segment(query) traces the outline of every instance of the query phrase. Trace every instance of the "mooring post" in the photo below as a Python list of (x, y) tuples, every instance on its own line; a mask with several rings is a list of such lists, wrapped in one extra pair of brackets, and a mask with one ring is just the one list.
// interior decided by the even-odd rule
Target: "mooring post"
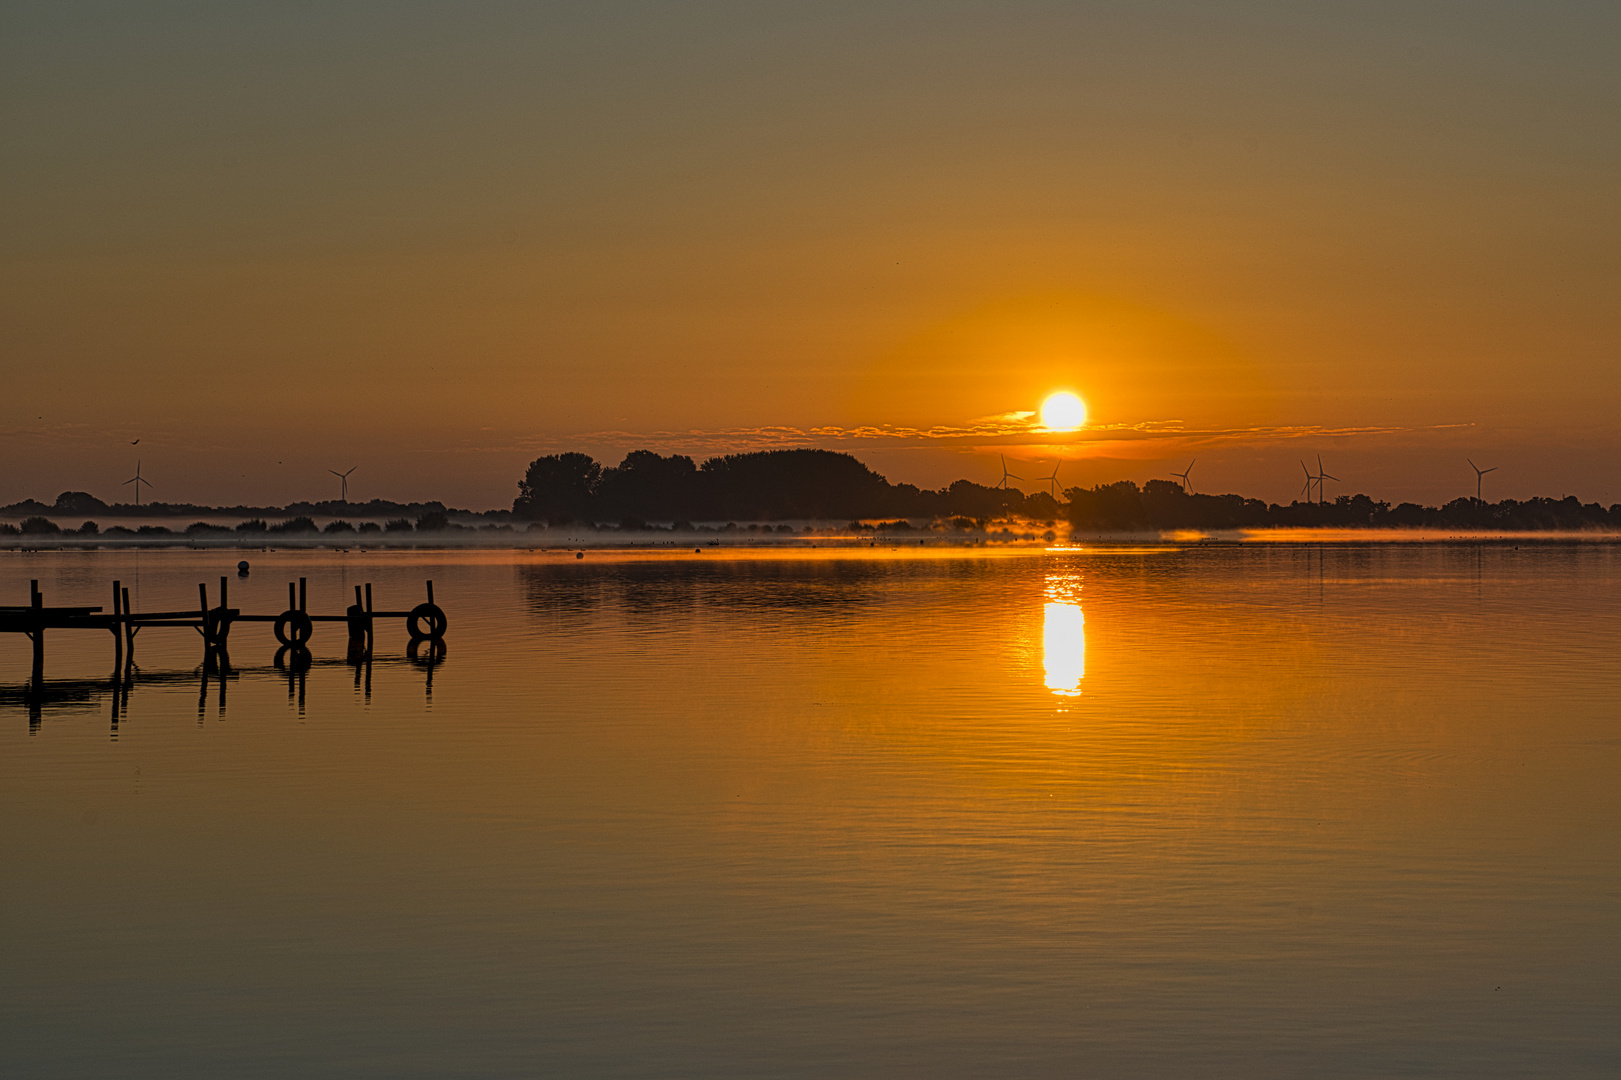
[(223, 697), (223, 679), (229, 668), (228, 649), (228, 638), (232, 623), (228, 600), (228, 577), (221, 575), (220, 580), (220, 597), (215, 629), (216, 645), (219, 655)]
[(212, 649), (212, 629), (210, 623), (210, 613), (207, 598), (205, 583), (199, 583), (200, 610), (199, 608), (200, 631), (204, 639), (205, 647), (205, 654)]
[[(112, 587), (113, 595), (113, 619), (110, 627), (115, 640), (115, 673), (121, 672), (122, 666), (123, 644), (123, 614), (120, 590), (120, 582), (115, 580)], [(116, 727), (116, 704), (114, 710), (114, 722)]]
[[(364, 587), (364, 594), (365, 598), (364, 605), (367, 616), (367, 650), (369, 655), (374, 646), (374, 622), (372, 616), (373, 608), (371, 583), (367, 582)], [(369, 674), (368, 676), (368, 702), (369, 700)]]
[(295, 583), (289, 581), (289, 600), (288, 609), (293, 610), (297, 608), (296, 587)]
[(427, 600), (430, 604), (434, 602), (434, 597), (433, 584), (432, 580), (427, 580), (426, 584)]
[(44, 629), (43, 598), (38, 586), (38, 580), (31, 580), (31, 606), (33, 610), (31, 638), (33, 646), (31, 679), (35, 694), (41, 694), (44, 689)]
[(127, 586), (121, 589), (124, 618), (126, 664), (133, 666), (133, 643), (137, 628), (134, 624), (130, 596)]
[(346, 619), (348, 634), (348, 649), (349, 661), (357, 664), (363, 659), (369, 644), (368, 624), (369, 620), (362, 602), (362, 587), (357, 584), (354, 588), (354, 603), (347, 608)]
[(307, 579), (300, 576), (298, 586), (298, 610), (301, 612), (307, 612)]

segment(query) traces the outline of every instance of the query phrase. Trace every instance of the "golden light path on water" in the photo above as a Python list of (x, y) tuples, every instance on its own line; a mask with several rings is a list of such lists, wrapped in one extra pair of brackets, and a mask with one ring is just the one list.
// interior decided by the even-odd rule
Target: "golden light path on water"
[(1085, 672), (1085, 619), (1080, 602), (1081, 582), (1079, 574), (1060, 574), (1047, 577), (1043, 629), (1043, 658), (1046, 687), (1055, 694), (1066, 697), (1080, 696)]

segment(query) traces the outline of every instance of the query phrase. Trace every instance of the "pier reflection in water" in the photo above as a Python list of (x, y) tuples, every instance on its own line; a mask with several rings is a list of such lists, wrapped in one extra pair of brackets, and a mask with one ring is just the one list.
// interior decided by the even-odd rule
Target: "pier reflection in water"
[(366, 705), (372, 703), (373, 667), (419, 669), (423, 674), (424, 701), (432, 703), (434, 670), (445, 662), (449, 648), (441, 641), (411, 641), (404, 655), (383, 655), (363, 651), (343, 658), (317, 657), (307, 650), (286, 646), (277, 649), (270, 664), (243, 666), (232, 664), (227, 656), (212, 654), (205, 663), (190, 670), (148, 669), (130, 662), (107, 678), (67, 678), (0, 686), (0, 714), (21, 712), (27, 714), (30, 734), (38, 734), (46, 717), (68, 718), (103, 709), (107, 712), (111, 737), (118, 737), (121, 722), (129, 717), (132, 696), (144, 690), (196, 688), (196, 715), (200, 721), (210, 709), (211, 696), (216, 718), (227, 718), (228, 687), (243, 680), (278, 679), (286, 684), (288, 701), (302, 718), (306, 713), (308, 679), (344, 668), (351, 669), (353, 688)]

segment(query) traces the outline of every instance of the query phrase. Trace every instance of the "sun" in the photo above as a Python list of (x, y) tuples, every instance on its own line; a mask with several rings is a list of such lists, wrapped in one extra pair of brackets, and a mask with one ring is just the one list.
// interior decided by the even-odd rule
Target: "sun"
[(1067, 391), (1059, 391), (1051, 394), (1042, 403), (1040, 414), (1042, 426), (1050, 430), (1059, 431), (1073, 431), (1085, 425), (1088, 414), (1086, 403), (1074, 393)]

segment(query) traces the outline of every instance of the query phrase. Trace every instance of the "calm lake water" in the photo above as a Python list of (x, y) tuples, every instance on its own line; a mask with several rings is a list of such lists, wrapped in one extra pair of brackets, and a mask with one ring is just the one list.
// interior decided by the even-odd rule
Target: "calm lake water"
[[(317, 626), (314, 667), (301, 677), (276, 670), (268, 627), (236, 627), (233, 679), (204, 683), (193, 629), (144, 630), (127, 703), (114, 702), (110, 635), (69, 631), (48, 639), (47, 672), (61, 690), (34, 718), (18, 692), (30, 664), (26, 639), (1, 638), (0, 833), (0, 1073), (17, 1077), (1040, 1076), (1614, 1076), (1621, 1071), (1621, 548), (1574, 545), (1145, 547), (1021, 553), (832, 551), (625, 556), (492, 552), (250, 552), (252, 577), (231, 583), (234, 606), (281, 611), (289, 578), (308, 577), (311, 610), (339, 612), (368, 580), (381, 608), (415, 604), (430, 577), (451, 624), (442, 665), (411, 663), (398, 623), (382, 628), (370, 671), (347, 665), (342, 626)], [(53, 604), (103, 604), (118, 577), (146, 609), (189, 606), (243, 555), (234, 551), (0, 553), (0, 603), (24, 603), (33, 577)]]

